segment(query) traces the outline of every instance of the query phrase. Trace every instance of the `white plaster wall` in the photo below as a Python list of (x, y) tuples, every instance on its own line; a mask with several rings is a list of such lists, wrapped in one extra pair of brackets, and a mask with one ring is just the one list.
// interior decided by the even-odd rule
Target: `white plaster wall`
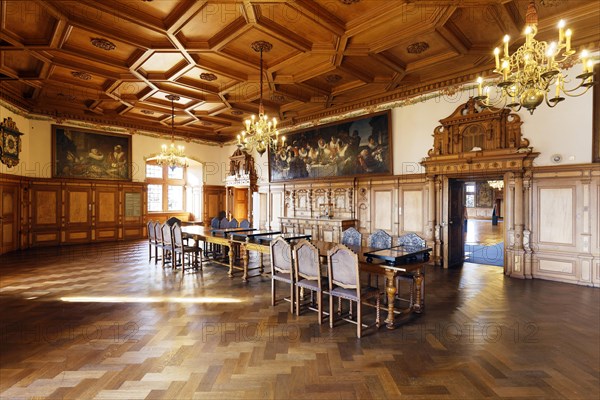
[[(531, 116), (525, 109), (517, 113), (523, 122), (522, 129), (523, 137), (529, 139), (535, 151), (541, 153), (535, 161), (536, 166), (553, 165), (550, 158), (554, 154), (561, 154), (563, 158), (561, 164), (571, 164), (590, 163), (592, 158), (592, 116), (593, 106), (592, 91), (580, 97), (570, 98), (553, 108), (541, 104)], [(393, 150), (394, 174), (402, 174), (424, 172), (419, 163), (432, 146), (434, 129), (440, 124), (439, 120), (447, 117), (461, 104), (467, 101), (471, 93), (465, 91), (451, 97), (441, 96), (415, 104), (392, 109)]]
[[(50, 120), (29, 119), (14, 113), (0, 105), (0, 120), (10, 117), (15, 121), (19, 130), (23, 133), (22, 140), (22, 151), (19, 156), (21, 160), (18, 166), (8, 169), (5, 164), (0, 164), (0, 173), (50, 178), (52, 174), (51, 167), (51, 126), (55, 123)], [(229, 156), (233, 153), (235, 146), (206, 145), (177, 141), (176, 144), (183, 144), (186, 149), (186, 155), (196, 161), (204, 163), (204, 183), (211, 185), (223, 185), (228, 168)], [(133, 181), (141, 181), (145, 180), (144, 173), (145, 158), (155, 155), (160, 151), (161, 144), (171, 141), (166, 137), (162, 139), (137, 134), (132, 136), (132, 175)]]

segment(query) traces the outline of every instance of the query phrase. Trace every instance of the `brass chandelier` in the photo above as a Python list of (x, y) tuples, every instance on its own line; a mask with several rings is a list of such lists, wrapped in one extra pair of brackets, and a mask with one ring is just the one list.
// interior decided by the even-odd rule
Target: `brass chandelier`
[(172, 169), (179, 167), (188, 167), (188, 161), (184, 154), (184, 146), (179, 145), (175, 147), (174, 138), (174, 101), (178, 101), (180, 97), (176, 95), (167, 95), (166, 98), (171, 101), (171, 109), (172, 113), (171, 118), (171, 142), (169, 147), (164, 143), (161, 147), (161, 152), (155, 159), (158, 165), (166, 165)]
[[(252, 43), (252, 47), (256, 52), (260, 52), (260, 90), (259, 113), (258, 118), (253, 114), (250, 119), (245, 120), (245, 129), (237, 137), (239, 147), (247, 151), (251, 151), (255, 148), (261, 157), (268, 148), (276, 149), (279, 145), (279, 132), (277, 129), (277, 118), (270, 119), (264, 112), (263, 99), (263, 52), (269, 52), (272, 48), (272, 44), (265, 41), (257, 41)], [(285, 137), (281, 136), (281, 145), (285, 144)]]
[[(563, 19), (558, 23), (559, 35), (558, 42), (547, 42), (535, 40), (538, 20), (535, 1), (530, 1), (526, 14), (525, 43), (512, 54), (508, 54), (510, 37), (506, 34), (503, 39), (504, 47), (502, 56), (499, 48), (494, 48), (495, 68), (493, 72), (500, 75), (500, 81), (497, 85), (496, 100), (490, 101), (490, 86), (483, 87), (484, 83), (482, 78), (478, 76), (478, 96), (474, 98), (484, 107), (508, 107), (518, 112), (524, 106), (532, 115), (534, 111), (544, 100), (550, 108), (565, 100), (563, 96), (575, 97), (583, 95), (595, 84), (593, 74), (593, 63), (586, 50), (581, 51), (580, 59), (584, 70), (575, 77), (579, 80), (577, 85), (569, 89), (565, 86), (571, 82), (562, 70), (574, 64), (576, 60), (575, 52), (571, 47), (572, 30), (566, 29)], [(553, 84), (555, 86), (553, 98), (551, 92)]]

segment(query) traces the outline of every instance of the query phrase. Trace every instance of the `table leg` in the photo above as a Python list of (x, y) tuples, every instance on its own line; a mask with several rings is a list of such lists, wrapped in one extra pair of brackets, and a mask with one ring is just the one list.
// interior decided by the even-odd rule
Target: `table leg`
[(233, 246), (230, 245), (229, 248), (229, 269), (228, 276), (231, 278), (233, 278), (233, 269), (234, 257), (234, 253)]
[(264, 269), (263, 254), (260, 250), (258, 253), (259, 257), (259, 270), (260, 274), (262, 274), (264, 273)]
[(388, 315), (385, 321), (387, 329), (394, 329), (394, 303), (397, 290), (395, 283), (395, 275), (394, 271), (390, 270), (386, 270), (385, 274), (386, 276), (386, 289), (388, 300)]
[(422, 286), (424, 283), (424, 276), (421, 272), (420, 267), (416, 272), (414, 276), (415, 294), (416, 298), (413, 307), (413, 311), (416, 313), (422, 313), (424, 308), (424, 304), (422, 304)]
[(243, 282), (247, 282), (248, 281), (247, 276), (248, 278), (248, 270), (249, 256), (249, 252), (244, 245), (240, 246), (240, 250), (242, 254), (243, 264), (243, 274), (242, 278)]

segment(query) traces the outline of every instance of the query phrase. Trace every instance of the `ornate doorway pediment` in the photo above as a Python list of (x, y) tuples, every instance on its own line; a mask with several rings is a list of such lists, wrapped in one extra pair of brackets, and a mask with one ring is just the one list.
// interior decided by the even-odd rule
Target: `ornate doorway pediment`
[(521, 129), (522, 121), (517, 114), (511, 113), (509, 109), (482, 109), (472, 97), (467, 103), (461, 105), (448, 117), (440, 120), (441, 125), (435, 128), (433, 148), (429, 150), (428, 157), (424, 158), (421, 163), (425, 167), (427, 176), (438, 175), (470, 175), (495, 174), (511, 171), (521, 171), (532, 166), (533, 161), (539, 153), (533, 152), (528, 140), (522, 137)]

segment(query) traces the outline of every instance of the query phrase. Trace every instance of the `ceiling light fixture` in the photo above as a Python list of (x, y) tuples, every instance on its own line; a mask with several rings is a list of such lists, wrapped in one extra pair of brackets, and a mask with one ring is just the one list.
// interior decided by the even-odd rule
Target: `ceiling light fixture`
[[(503, 39), (504, 46), (502, 59), (500, 57), (501, 49), (494, 48), (495, 64), (494, 73), (501, 75), (501, 80), (497, 85), (499, 99), (491, 104), (489, 93), (490, 86), (483, 87), (484, 83), (481, 77), (477, 78), (478, 86), (478, 95), (475, 99), (484, 107), (508, 107), (518, 112), (524, 106), (531, 114), (544, 100), (549, 107), (554, 107), (565, 99), (562, 95), (573, 97), (581, 96), (585, 93), (595, 84), (593, 74), (593, 60), (589, 59), (587, 51), (583, 50), (580, 57), (583, 68), (583, 72), (577, 76), (580, 84), (568, 90), (565, 85), (570, 82), (562, 70), (571, 66), (575, 60), (575, 51), (571, 47), (572, 31), (565, 28), (565, 23), (562, 19), (558, 24), (559, 34), (558, 42), (535, 41), (538, 19), (535, 1), (530, 1), (526, 14), (525, 43), (512, 54), (509, 54), (509, 47), (510, 37), (506, 34)], [(555, 85), (554, 98), (550, 95), (551, 85)]]
[[(261, 155), (270, 147), (275, 150), (279, 145), (279, 133), (277, 129), (277, 118), (270, 120), (264, 111), (263, 100), (263, 52), (269, 52), (272, 48), (272, 44), (265, 41), (257, 41), (252, 43), (252, 47), (256, 52), (260, 52), (260, 91), (259, 114), (257, 119), (255, 115), (251, 115), (251, 119), (245, 120), (245, 129), (241, 134), (237, 136), (238, 142), (238, 147), (242, 148), (247, 151), (254, 149)], [(285, 137), (281, 137), (281, 145), (285, 144)]]
[(188, 161), (184, 154), (184, 146), (175, 146), (174, 139), (174, 101), (178, 101), (181, 97), (174, 95), (167, 95), (166, 98), (171, 101), (171, 109), (172, 113), (171, 120), (171, 143), (169, 147), (164, 143), (161, 147), (161, 152), (155, 159), (158, 165), (166, 165), (173, 170), (177, 167), (188, 167)]

